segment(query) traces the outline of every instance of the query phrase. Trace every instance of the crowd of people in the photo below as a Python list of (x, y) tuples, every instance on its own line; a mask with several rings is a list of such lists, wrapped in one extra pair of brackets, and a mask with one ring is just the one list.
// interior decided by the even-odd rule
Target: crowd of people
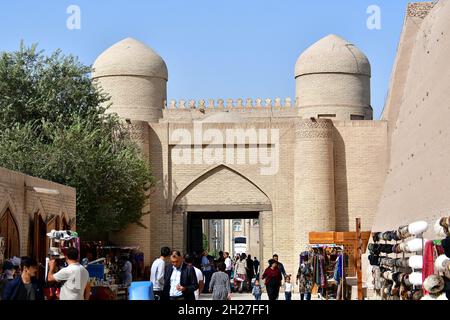
[[(257, 258), (243, 253), (231, 258), (228, 252), (220, 252), (216, 259), (206, 252), (182, 255), (179, 251), (163, 247), (159, 258), (155, 259), (151, 266), (150, 274), (155, 300), (198, 300), (201, 294), (212, 293), (212, 300), (230, 300), (233, 293), (240, 293), (247, 292), (252, 294), (256, 300), (261, 300), (265, 291), (269, 300), (278, 300), (280, 288), (284, 287), (285, 300), (291, 300), (295, 285), (291, 281), (291, 275), (287, 274), (282, 263), (278, 261), (278, 255), (274, 254), (260, 275), (260, 269), (261, 265)], [(0, 298), (4, 300), (44, 300), (44, 284), (37, 276), (39, 262), (29, 257), (21, 257), (19, 267), (8, 261), (4, 262), (0, 274)], [(90, 295), (89, 274), (87, 270), (78, 260), (79, 254), (77, 248), (69, 248), (65, 253), (65, 262), (56, 273), (58, 262), (52, 258), (48, 264), (47, 283), (61, 283), (59, 294), (59, 300), (88, 300)], [(297, 277), (297, 282), (302, 299), (310, 299), (310, 272), (300, 265)], [(129, 264), (125, 262), (124, 269), (129, 269)], [(132, 280), (126, 277), (128, 282)]]
[(201, 294), (212, 293), (212, 300), (230, 300), (233, 292), (241, 293), (245, 291), (253, 294), (255, 300), (261, 300), (264, 289), (267, 293), (269, 300), (277, 300), (284, 280), (285, 300), (291, 300), (294, 286), (291, 282), (291, 275), (287, 274), (282, 263), (278, 261), (278, 255), (274, 254), (272, 259), (268, 260), (268, 265), (260, 276), (260, 263), (256, 257), (242, 253), (232, 258), (228, 252), (220, 252), (216, 259), (205, 251), (198, 253), (182, 255), (179, 251), (163, 247), (159, 258), (155, 259), (151, 267), (150, 280), (153, 284), (154, 296), (156, 300), (198, 300)]
[[(3, 263), (0, 281), (0, 296), (2, 300), (45, 300), (44, 289), (44, 282), (37, 277), (39, 268), (38, 262), (30, 257), (26, 256), (20, 258), (20, 266), (14, 266), (9, 260)], [(78, 258), (79, 254), (78, 249), (71, 247), (65, 253), (65, 259), (64, 264), (67, 266), (62, 266), (56, 273), (57, 261), (53, 258), (49, 262), (47, 279), (48, 283), (61, 283), (59, 296), (59, 300), (88, 300), (90, 295), (89, 276), (88, 271), (79, 263)]]

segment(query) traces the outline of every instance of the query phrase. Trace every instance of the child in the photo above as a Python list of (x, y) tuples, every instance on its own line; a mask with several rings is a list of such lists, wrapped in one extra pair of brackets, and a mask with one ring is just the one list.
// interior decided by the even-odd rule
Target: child
[(261, 300), (262, 292), (262, 288), (260, 284), (258, 279), (256, 279), (254, 283), (254, 287), (253, 288), (252, 293), (254, 296), (256, 301), (257, 300)]
[(293, 288), (293, 284), (291, 284), (290, 279), (291, 279), (291, 275), (286, 275), (285, 280), (285, 299), (286, 301), (290, 301), (292, 297)]

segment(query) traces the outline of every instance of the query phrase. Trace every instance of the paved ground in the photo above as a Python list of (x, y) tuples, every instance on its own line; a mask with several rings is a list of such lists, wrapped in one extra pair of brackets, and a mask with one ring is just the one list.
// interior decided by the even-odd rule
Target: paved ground
[[(232, 293), (232, 300), (255, 300), (252, 294), (248, 293), (241, 293), (243, 294), (236, 293)], [(211, 300), (213, 295), (209, 294), (201, 294), (199, 300)], [(300, 296), (298, 293), (294, 293), (292, 299), (295, 300), (300, 300)], [(283, 292), (281, 292), (279, 296), (279, 300), (285, 300), (285, 296)], [(268, 297), (266, 293), (263, 293), (262, 298), (262, 300), (268, 300)], [(316, 296), (318, 295), (314, 295), (313, 297), (312, 295), (312, 300), (319, 300), (321, 299)]]

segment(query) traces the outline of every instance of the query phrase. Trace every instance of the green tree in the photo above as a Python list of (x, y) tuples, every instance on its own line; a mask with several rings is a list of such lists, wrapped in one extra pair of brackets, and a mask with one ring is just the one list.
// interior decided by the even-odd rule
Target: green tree
[(96, 89), (90, 78), (90, 68), (83, 65), (73, 56), (64, 56), (58, 51), (49, 56), (37, 51), (35, 45), (29, 48), (22, 45), (17, 52), (2, 53), (0, 59), (0, 163), (7, 168), (74, 187), (77, 191), (77, 228), (82, 234), (89, 235), (121, 230), (131, 223), (139, 223), (142, 216), (142, 209), (153, 181), (149, 166), (140, 156), (139, 149), (129, 136), (127, 128), (119, 121), (117, 115), (105, 113), (106, 109), (103, 105), (108, 102), (108, 97)]

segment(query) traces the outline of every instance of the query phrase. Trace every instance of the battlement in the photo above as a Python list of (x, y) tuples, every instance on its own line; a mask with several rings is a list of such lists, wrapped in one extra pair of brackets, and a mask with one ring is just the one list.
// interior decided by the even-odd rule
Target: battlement
[(243, 99), (235, 99), (237, 100), (229, 99), (219, 99), (216, 101), (213, 99), (205, 100), (203, 99), (198, 101), (194, 100), (171, 100), (169, 104), (165, 103), (165, 108), (170, 110), (179, 109), (194, 109), (198, 110), (215, 109), (250, 109), (255, 108), (259, 109), (288, 108), (293, 108), (294, 106), (292, 99), (288, 97), (283, 100), (283, 102), (281, 98), (277, 98), (273, 99), (269, 98), (264, 99), (258, 98), (254, 100), (249, 98), (244, 101)]

